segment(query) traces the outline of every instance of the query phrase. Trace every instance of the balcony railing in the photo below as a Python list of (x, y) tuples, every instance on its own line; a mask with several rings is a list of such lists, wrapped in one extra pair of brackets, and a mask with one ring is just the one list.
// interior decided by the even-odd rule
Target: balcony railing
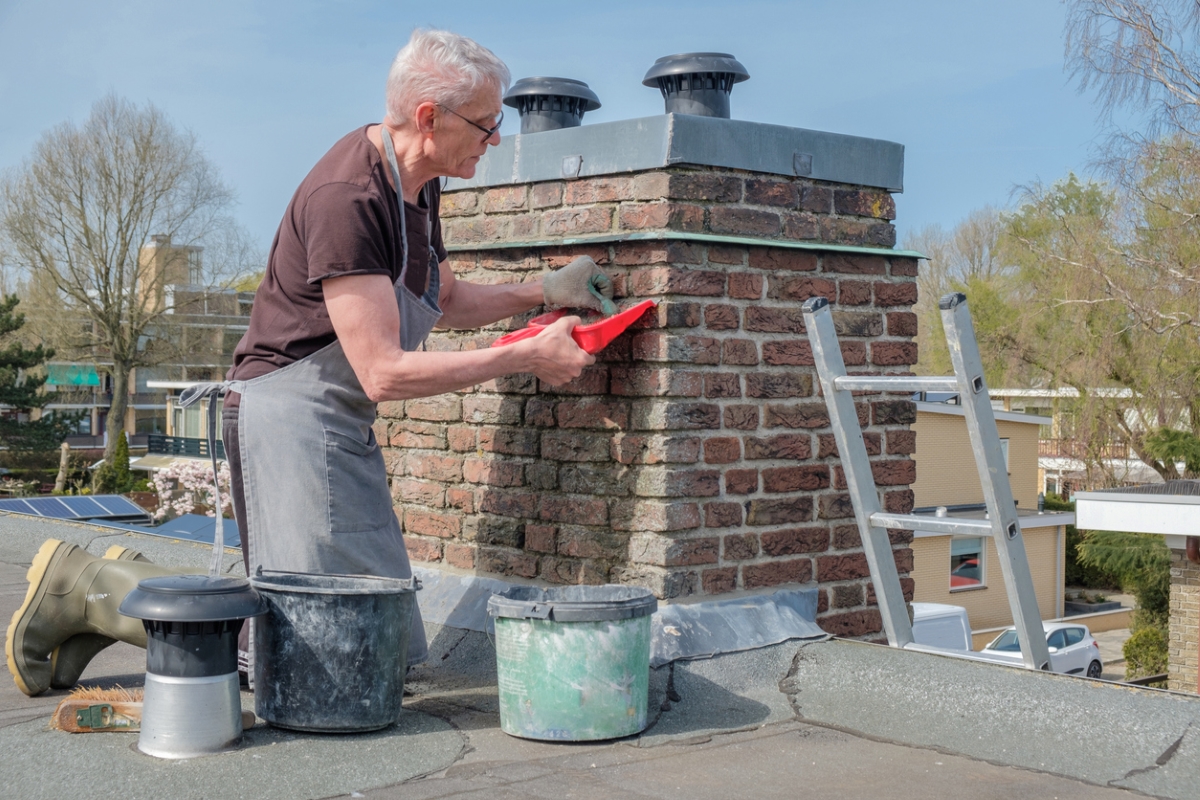
[[(162, 434), (147, 434), (148, 455), (175, 455), (191, 457), (206, 458), (210, 457), (207, 439), (175, 436), (169, 436)], [(215, 444), (216, 456), (223, 461), (226, 457), (223, 444), (219, 439)]]
[(1119, 460), (1133, 457), (1128, 446), (1123, 443), (1110, 444), (1090, 452), (1088, 447), (1083, 443), (1076, 440), (1066, 439), (1039, 439), (1039, 457), (1065, 458), (1074, 460), (1103, 459)]

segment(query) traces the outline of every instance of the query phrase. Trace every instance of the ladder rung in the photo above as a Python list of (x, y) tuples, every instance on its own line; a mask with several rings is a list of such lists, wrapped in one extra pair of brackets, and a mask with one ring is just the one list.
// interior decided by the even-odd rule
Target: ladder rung
[(926, 531), (934, 533), (975, 535), (992, 533), (991, 520), (968, 519), (927, 515), (903, 515), (884, 512), (876, 512), (870, 516), (871, 526), (883, 528)]
[(946, 377), (940, 376), (925, 377), (917, 376), (856, 376), (840, 376), (833, 378), (834, 388), (843, 391), (892, 391), (917, 392), (924, 391), (955, 392), (960, 391), (957, 378), (950, 376)]

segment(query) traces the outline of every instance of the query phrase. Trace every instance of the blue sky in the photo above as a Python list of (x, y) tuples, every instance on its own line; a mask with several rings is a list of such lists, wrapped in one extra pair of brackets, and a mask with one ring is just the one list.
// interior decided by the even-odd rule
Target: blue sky
[[(140, 0), (0, 0), (0, 170), (21, 164), (42, 131), (67, 120), (82, 121), (97, 98), (111, 91), (139, 103), (152, 102), (195, 135), (240, 199), (236, 214), (265, 252), (297, 183), (329, 146), (351, 128), (381, 117), (383, 82), (392, 57), (417, 24), (448, 28), (479, 40), (507, 62), (515, 78), (550, 74), (586, 80), (601, 98), (603, 108), (586, 116), (585, 123), (663, 113), (659, 92), (640, 85), (646, 69), (662, 54), (707, 50), (733, 53), (752, 74), (732, 95), (733, 117), (893, 140), (906, 145), (906, 190), (897, 200), (900, 236), (935, 222), (949, 228), (978, 206), (1009, 204), (1014, 186), (1061, 178), (1072, 170), (1085, 175), (1103, 134), (1092, 97), (1078, 94), (1063, 68), (1064, 7), (1051, 0), (860, 2), (654, 2), (370, 2), (366, 0), (206, 0), (200, 4)], [(502, 133), (514, 133), (519, 126), (514, 113)]]

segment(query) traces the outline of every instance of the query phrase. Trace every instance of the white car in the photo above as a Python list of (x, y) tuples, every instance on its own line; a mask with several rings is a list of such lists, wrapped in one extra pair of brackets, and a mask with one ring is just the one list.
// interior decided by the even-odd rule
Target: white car
[[(1077, 623), (1043, 622), (1050, 654), (1051, 671), (1060, 673), (1086, 676), (1090, 678), (1099, 678), (1103, 671), (1098, 644), (1086, 626)], [(1015, 629), (1011, 626), (980, 651), (979, 655), (998, 662), (1021, 665), (1023, 661)]]

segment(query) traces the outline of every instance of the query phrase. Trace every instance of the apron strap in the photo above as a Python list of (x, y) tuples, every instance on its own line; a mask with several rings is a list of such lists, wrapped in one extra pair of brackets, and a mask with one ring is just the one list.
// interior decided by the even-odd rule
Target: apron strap
[(209, 568), (209, 576), (216, 579), (220, 574), (225, 543), (224, 539), (223, 516), (218, 474), (218, 465), (215, 444), (215, 434), (217, 422), (217, 400), (229, 389), (242, 387), (242, 381), (200, 383), (181, 392), (179, 405), (185, 409), (205, 397), (209, 397), (208, 416), (208, 444), (213, 472), (214, 506), (215, 520), (213, 550)]

